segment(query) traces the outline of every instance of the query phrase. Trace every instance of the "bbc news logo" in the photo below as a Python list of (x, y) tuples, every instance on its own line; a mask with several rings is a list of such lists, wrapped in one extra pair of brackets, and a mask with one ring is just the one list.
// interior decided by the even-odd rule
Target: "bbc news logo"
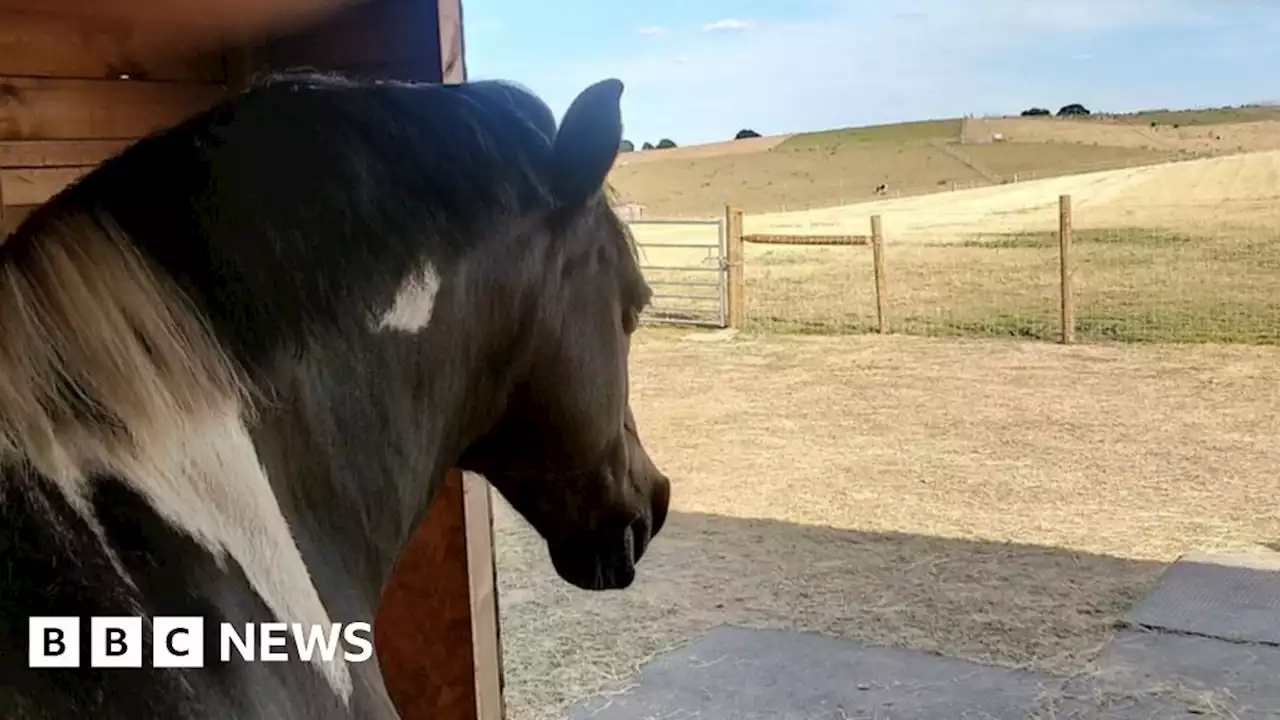
[[(373, 656), (372, 629), (368, 622), (325, 625), (270, 622), (244, 624), (222, 623), (218, 626), (218, 661), (226, 663), (236, 659), (251, 662), (313, 661), (317, 658), (331, 662), (339, 657), (349, 662), (365, 662)], [(148, 649), (141, 616), (90, 617), (88, 641), (90, 668), (143, 668), (144, 651), (149, 651), (153, 668), (202, 668), (206, 661), (205, 619), (198, 617), (155, 617), (152, 621), (151, 643)], [(29, 627), (29, 668), (75, 668), (81, 665), (83, 640), (81, 618), (72, 616), (60, 617), (31, 617)]]

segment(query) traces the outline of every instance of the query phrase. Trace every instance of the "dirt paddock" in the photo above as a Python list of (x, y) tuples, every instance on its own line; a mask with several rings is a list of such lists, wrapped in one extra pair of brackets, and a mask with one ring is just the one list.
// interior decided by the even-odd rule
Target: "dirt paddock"
[(736, 336), (654, 328), (641, 331), (633, 355), (633, 400), (643, 439), (675, 484), (672, 518), (628, 591), (596, 594), (577, 590), (556, 579), (541, 541), (499, 500), (496, 528), (508, 710), (512, 720), (556, 719), (570, 703), (590, 694), (620, 690), (644, 660), (721, 623), (813, 631), (973, 660), (1067, 674), (1086, 673), (1127, 606), (1149, 588), (1167, 563), (1186, 551), (1252, 548), (1280, 541), (1280, 416), (1274, 399), (1279, 350), (1238, 346), (1057, 346), (1049, 343), (862, 336)]

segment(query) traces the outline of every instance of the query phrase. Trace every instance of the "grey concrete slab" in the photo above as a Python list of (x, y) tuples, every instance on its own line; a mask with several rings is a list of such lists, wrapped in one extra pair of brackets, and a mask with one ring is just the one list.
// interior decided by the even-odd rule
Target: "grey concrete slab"
[(1062, 680), (1052, 676), (992, 667), (896, 648), (866, 647), (850, 641), (811, 634), (722, 627), (710, 631), (695, 642), (649, 663), (629, 689), (609, 696), (592, 698), (573, 707), (567, 716), (576, 720), (692, 719), (707, 720), (801, 719), (806, 720), (983, 720), (1031, 717), (1041, 705), (1042, 695), (1060, 688)]
[(1133, 625), (1244, 642), (1256, 642), (1280, 645), (1280, 553), (1269, 553), (1222, 555), (1196, 553), (1182, 557), (1167, 569), (1156, 589), (1134, 605), (1125, 619)]

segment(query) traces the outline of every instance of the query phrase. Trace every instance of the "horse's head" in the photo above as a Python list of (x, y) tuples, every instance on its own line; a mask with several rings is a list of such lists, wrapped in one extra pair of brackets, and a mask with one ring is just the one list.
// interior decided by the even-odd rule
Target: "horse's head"
[[(513, 363), (502, 409), (493, 425), (467, 448), (460, 465), (482, 474), (547, 541), (556, 571), (566, 580), (585, 589), (623, 588), (633, 581), (636, 563), (665, 521), (670, 491), (668, 479), (658, 470), (643, 448), (629, 404), (628, 363), (630, 340), (651, 293), (640, 272), (628, 231), (609, 206), (602, 189), (621, 143), (620, 82), (611, 80), (588, 87), (572, 104), (550, 141), (543, 174), (551, 201), (549, 213), (521, 225), (506, 242), (507, 258), (538, 268), (536, 294), (516, 322), (517, 343), (501, 354)], [(524, 115), (542, 116), (528, 95)]]

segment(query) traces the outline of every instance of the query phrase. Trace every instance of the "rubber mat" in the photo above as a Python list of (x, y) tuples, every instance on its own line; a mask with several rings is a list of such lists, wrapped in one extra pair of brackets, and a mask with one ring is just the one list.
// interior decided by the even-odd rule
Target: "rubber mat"
[(1280, 553), (1262, 552), (1246, 554), (1190, 554), (1181, 558), (1167, 569), (1155, 590), (1133, 606), (1125, 618), (1132, 625), (1234, 641), (1280, 645)]

